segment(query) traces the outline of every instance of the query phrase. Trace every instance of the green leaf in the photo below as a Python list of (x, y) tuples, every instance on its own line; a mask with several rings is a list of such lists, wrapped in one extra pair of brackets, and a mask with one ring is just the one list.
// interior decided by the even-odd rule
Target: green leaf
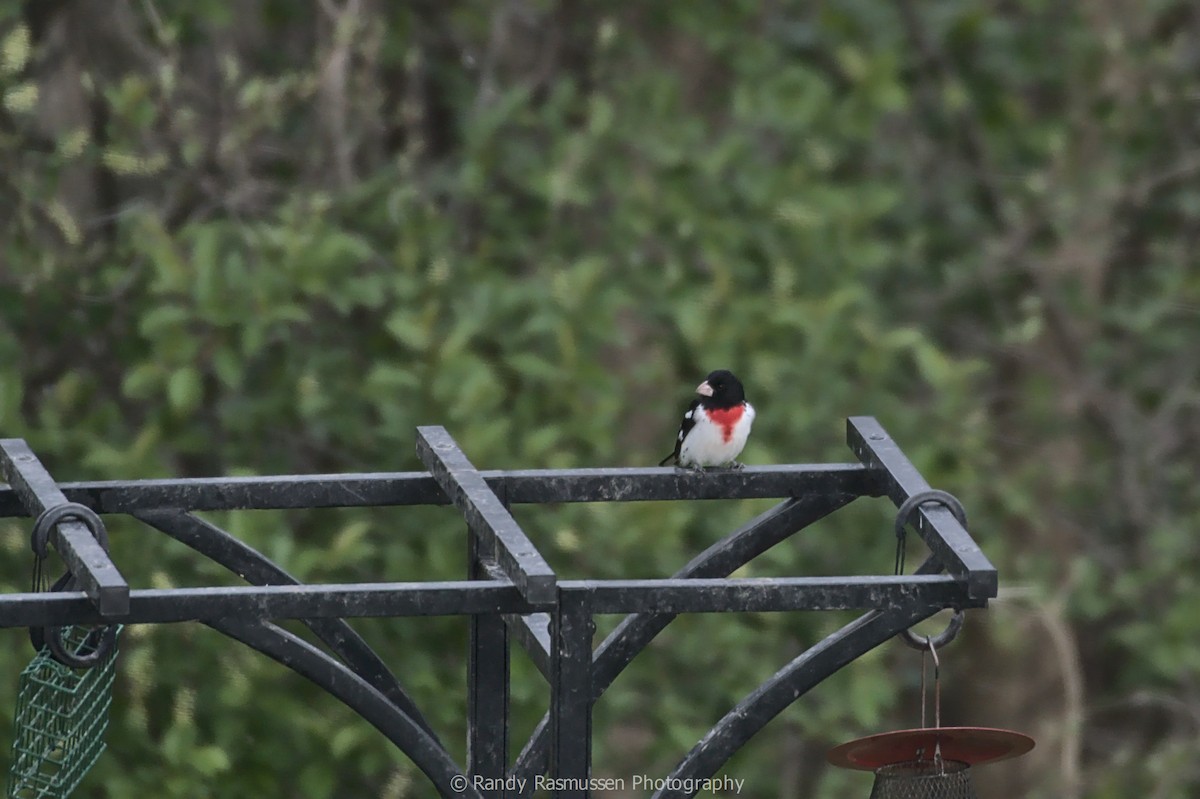
[(32, 52), (30, 30), (24, 23), (16, 24), (0, 44), (0, 75), (13, 75), (23, 70)]
[(126, 373), (122, 381), (122, 394), (128, 398), (137, 400), (146, 399), (154, 395), (161, 385), (165, 372), (162, 365), (156, 362), (142, 362)]
[(210, 745), (195, 748), (189, 754), (190, 765), (203, 776), (210, 777), (229, 771), (232, 765), (229, 756), (224, 750), (217, 746)]
[(426, 323), (411, 312), (403, 309), (390, 314), (385, 323), (385, 328), (394, 338), (411, 349), (419, 352), (425, 350), (431, 342), (430, 331)]
[(183, 416), (190, 414), (200, 406), (202, 399), (202, 388), (200, 375), (197, 369), (191, 366), (187, 366), (176, 369), (170, 376), (167, 385), (167, 395), (169, 405), (176, 415)]

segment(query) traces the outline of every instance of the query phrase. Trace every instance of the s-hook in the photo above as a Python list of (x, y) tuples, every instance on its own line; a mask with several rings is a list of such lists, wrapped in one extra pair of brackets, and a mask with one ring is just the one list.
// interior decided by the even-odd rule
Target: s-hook
[[(912, 515), (920, 505), (929, 502), (939, 504), (948, 509), (965, 529), (967, 525), (967, 521), (964, 507), (956, 497), (948, 492), (936, 489), (930, 489), (912, 494), (900, 506), (897, 512), (894, 526), (897, 542), (895, 572), (897, 576), (903, 574), (906, 543), (906, 527)], [(954, 614), (945, 630), (933, 637), (920, 636), (909, 630), (902, 631), (899, 636), (907, 645), (922, 652), (934, 650), (951, 642), (961, 630), (964, 620), (964, 612), (960, 609), (955, 609)]]
[[(109, 625), (103, 628), (90, 631), (76, 651), (72, 651), (63, 641), (64, 627), (31, 627), (29, 631), (30, 641), (36, 652), (46, 646), (57, 661), (72, 668), (90, 668), (104, 661), (115, 644), (118, 625)], [(101, 519), (93, 510), (79, 503), (66, 503), (46, 509), (35, 522), (31, 536), (31, 544), (35, 557), (33, 573), (33, 592), (44, 591), (43, 564), (48, 554), (48, 544), (51, 531), (62, 522), (72, 520), (83, 524), (107, 553), (109, 546), (108, 535)], [(74, 575), (68, 570), (48, 588), (53, 592), (78, 590), (78, 583)]]

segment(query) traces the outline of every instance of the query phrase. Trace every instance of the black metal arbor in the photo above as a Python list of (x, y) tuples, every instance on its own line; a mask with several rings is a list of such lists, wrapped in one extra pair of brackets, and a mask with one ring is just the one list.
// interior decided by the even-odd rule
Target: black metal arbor
[[(0, 517), (59, 517), (49, 539), (83, 590), (0, 595), (0, 627), (49, 627), (82, 624), (200, 621), (280, 662), (330, 692), (381, 731), (422, 770), (442, 797), (525, 797), (546, 786), (559, 797), (587, 797), (591, 764), (591, 708), (623, 669), (679, 613), (861, 609), (866, 613), (795, 658), (737, 704), (681, 759), (655, 797), (688, 797), (773, 717), (832, 673), (871, 649), (944, 608), (983, 607), (997, 592), (997, 573), (945, 503), (918, 504), (931, 487), (872, 417), (852, 417), (847, 422), (848, 443), (860, 463), (767, 466), (693, 473), (667, 468), (477, 471), (443, 427), (418, 427), (417, 451), (428, 472), (56, 483), (21, 439), (0, 440), (0, 468), (9, 485), (0, 487)], [(198, 511), (450, 504), (462, 511), (469, 529), (466, 581), (302, 585), (266, 557), (193, 513)], [(559, 580), (507, 510), (521, 503), (780, 498), (782, 502), (709, 547), (669, 579)], [(910, 520), (933, 554), (912, 575), (730, 579), (736, 569), (808, 525), (863, 496), (886, 497), (913, 510)], [(466, 770), (455, 763), (392, 671), (346, 621), (350, 617), (469, 615), (468, 740)], [(168, 535), (245, 578), (249, 586), (132, 591), (99, 542), (99, 514), (127, 514)], [(509, 760), (509, 641), (522, 645), (549, 683), (550, 709), (512, 764)], [(596, 614), (627, 614), (597, 649), (592, 644)], [(325, 644), (328, 652), (272, 623), (298, 618)]]

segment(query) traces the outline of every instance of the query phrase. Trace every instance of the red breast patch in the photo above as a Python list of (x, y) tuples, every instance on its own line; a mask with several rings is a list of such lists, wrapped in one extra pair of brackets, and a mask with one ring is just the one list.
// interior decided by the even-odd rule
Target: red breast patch
[(734, 427), (744, 414), (744, 405), (740, 404), (731, 408), (723, 409), (706, 409), (708, 419), (721, 427), (723, 441), (728, 442), (732, 439)]

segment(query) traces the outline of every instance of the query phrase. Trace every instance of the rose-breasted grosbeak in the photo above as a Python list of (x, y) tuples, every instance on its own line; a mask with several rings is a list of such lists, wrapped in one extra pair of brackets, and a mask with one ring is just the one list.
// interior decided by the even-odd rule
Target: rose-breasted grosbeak
[(754, 408), (745, 399), (743, 384), (728, 370), (718, 370), (710, 373), (695, 391), (700, 396), (692, 401), (683, 416), (673, 452), (659, 463), (661, 467), (673, 461), (677, 466), (697, 470), (705, 467), (727, 465), (733, 468), (743, 468), (735, 459), (743, 450), (756, 414)]

